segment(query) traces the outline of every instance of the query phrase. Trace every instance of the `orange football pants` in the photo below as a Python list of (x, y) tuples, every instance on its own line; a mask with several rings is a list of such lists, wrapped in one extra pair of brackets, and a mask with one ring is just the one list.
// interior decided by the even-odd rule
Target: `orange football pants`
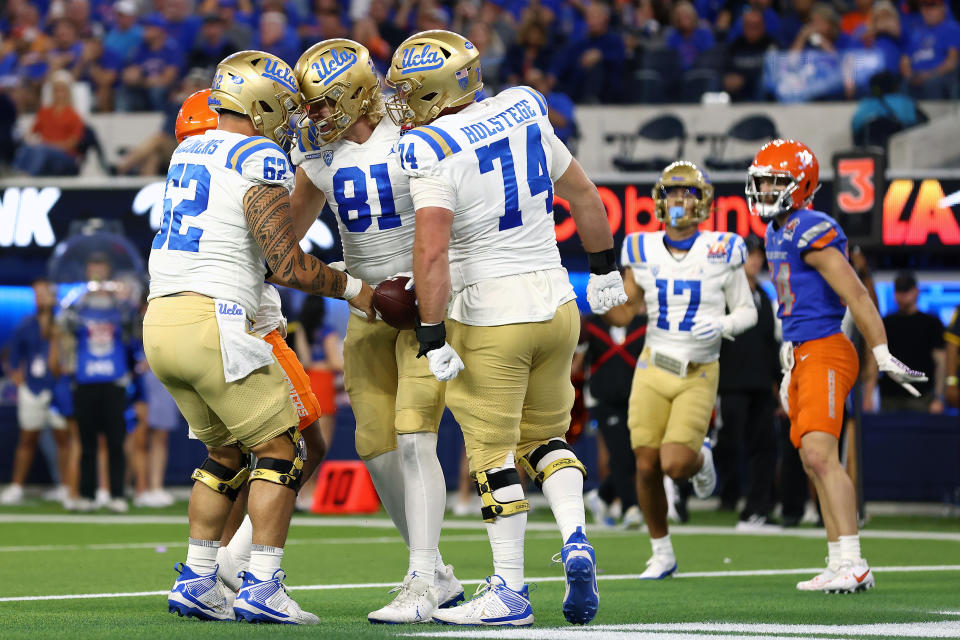
[(838, 333), (827, 337), (804, 342), (794, 348), (794, 365), (788, 390), (789, 398), (790, 439), (795, 447), (800, 448), (801, 439), (807, 432), (820, 431), (830, 433), (839, 439), (843, 423), (843, 413), (845, 400), (856, 380), (859, 369), (858, 357), (854, 346), (844, 334)]
[(302, 365), (294, 352), (276, 329), (263, 338), (273, 347), (273, 352), (284, 373), (289, 389), (290, 399), (296, 409), (300, 419), (298, 427), (301, 431), (320, 417), (321, 413), (320, 405), (311, 388), (310, 381)]

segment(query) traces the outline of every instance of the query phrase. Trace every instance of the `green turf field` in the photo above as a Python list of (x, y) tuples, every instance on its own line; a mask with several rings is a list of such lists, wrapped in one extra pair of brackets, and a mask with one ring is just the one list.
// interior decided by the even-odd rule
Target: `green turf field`
[[(748, 535), (733, 532), (734, 515), (695, 511), (690, 525), (672, 529), (680, 576), (663, 582), (636, 581), (650, 552), (644, 533), (592, 529), (589, 533), (597, 551), (601, 600), (598, 616), (588, 628), (567, 626), (559, 609), (563, 592), (562, 569), (549, 561), (561, 544), (546, 508), (532, 514), (526, 549), (527, 573), (536, 622), (531, 630), (458, 629), (429, 625), (372, 628), (364, 616), (388, 601), (387, 589), (402, 578), (407, 565), (405, 549), (383, 514), (368, 519), (295, 516), (284, 563), (293, 597), (323, 619), (320, 628), (285, 628), (184, 620), (167, 613), (165, 594), (174, 580), (173, 564), (184, 559), (187, 533), (184, 503), (166, 510), (134, 510), (128, 515), (70, 515), (55, 507), (0, 508), (0, 638), (165, 638), (260, 638), (268, 635), (357, 638), (430, 634), (458, 637), (534, 638), (729, 638), (734, 637), (807, 638), (960, 637), (960, 520), (928, 517), (874, 517), (866, 528), (862, 547), (876, 573), (878, 588), (867, 593), (846, 596), (796, 592), (794, 584), (821, 565), (826, 551), (821, 529), (803, 528), (780, 534)], [(470, 594), (490, 569), (490, 553), (484, 530), (476, 519), (450, 519), (440, 546)], [(79, 597), (93, 594), (117, 594), (111, 597)]]

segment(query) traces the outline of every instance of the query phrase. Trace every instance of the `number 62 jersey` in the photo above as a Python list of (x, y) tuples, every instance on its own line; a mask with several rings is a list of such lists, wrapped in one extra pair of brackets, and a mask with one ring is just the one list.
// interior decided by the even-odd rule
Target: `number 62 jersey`
[(718, 360), (722, 338), (706, 341), (697, 339), (690, 332), (697, 321), (724, 319), (725, 335), (737, 335), (757, 323), (756, 310), (743, 267), (747, 252), (743, 239), (735, 233), (700, 232), (688, 252), (679, 258), (670, 253), (664, 242), (664, 231), (648, 233), (634, 233), (626, 236), (621, 249), (621, 265), (631, 268), (634, 280), (643, 290), (648, 316), (647, 345), (653, 350), (690, 362), (706, 363)]

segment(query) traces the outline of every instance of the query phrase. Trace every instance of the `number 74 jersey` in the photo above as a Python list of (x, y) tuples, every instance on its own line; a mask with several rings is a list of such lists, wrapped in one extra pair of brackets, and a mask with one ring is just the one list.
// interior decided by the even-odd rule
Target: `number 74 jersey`
[(702, 363), (716, 361), (719, 357), (721, 338), (710, 341), (697, 340), (690, 332), (697, 321), (723, 318), (729, 308), (732, 312), (745, 307), (753, 308), (754, 304), (743, 268), (747, 249), (742, 238), (734, 233), (700, 232), (689, 251), (681, 259), (673, 256), (664, 244), (664, 231), (650, 233), (633, 233), (625, 237), (621, 252), (621, 265), (631, 268), (634, 280), (643, 290), (648, 316), (647, 344), (650, 348), (683, 360)]

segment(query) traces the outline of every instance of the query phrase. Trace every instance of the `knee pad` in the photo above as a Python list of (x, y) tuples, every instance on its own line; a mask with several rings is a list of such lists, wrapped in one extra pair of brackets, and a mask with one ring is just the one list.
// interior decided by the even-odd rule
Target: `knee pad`
[(201, 482), (213, 490), (226, 496), (232, 501), (236, 500), (241, 487), (251, 473), (248, 467), (249, 455), (243, 456), (247, 462), (239, 471), (231, 469), (208, 457), (199, 468), (195, 469), (191, 476), (192, 480)]
[(290, 438), (294, 446), (295, 452), (293, 461), (283, 459), (271, 458), (258, 458), (255, 466), (249, 477), (249, 481), (262, 480), (275, 483), (289, 488), (297, 493), (303, 480), (303, 468), (306, 457), (306, 447), (302, 436), (296, 427), (292, 427), (284, 434)]
[(519, 475), (515, 469), (511, 468), (497, 471), (476, 473), (477, 492), (482, 502), (481, 512), (484, 522), (494, 522), (496, 517), (506, 517), (530, 510), (529, 501), (525, 499), (500, 503), (493, 496), (494, 491), (513, 485), (520, 485)]
[[(520, 463), (538, 487), (542, 487), (543, 482), (553, 474), (564, 468), (574, 468), (580, 471), (586, 479), (587, 473), (585, 467), (576, 457), (572, 449), (564, 440), (552, 439), (535, 449), (525, 457), (520, 458)], [(541, 460), (548, 454), (558, 450), (568, 450), (571, 455), (557, 459), (546, 465), (542, 471), (537, 473), (536, 469)]]

